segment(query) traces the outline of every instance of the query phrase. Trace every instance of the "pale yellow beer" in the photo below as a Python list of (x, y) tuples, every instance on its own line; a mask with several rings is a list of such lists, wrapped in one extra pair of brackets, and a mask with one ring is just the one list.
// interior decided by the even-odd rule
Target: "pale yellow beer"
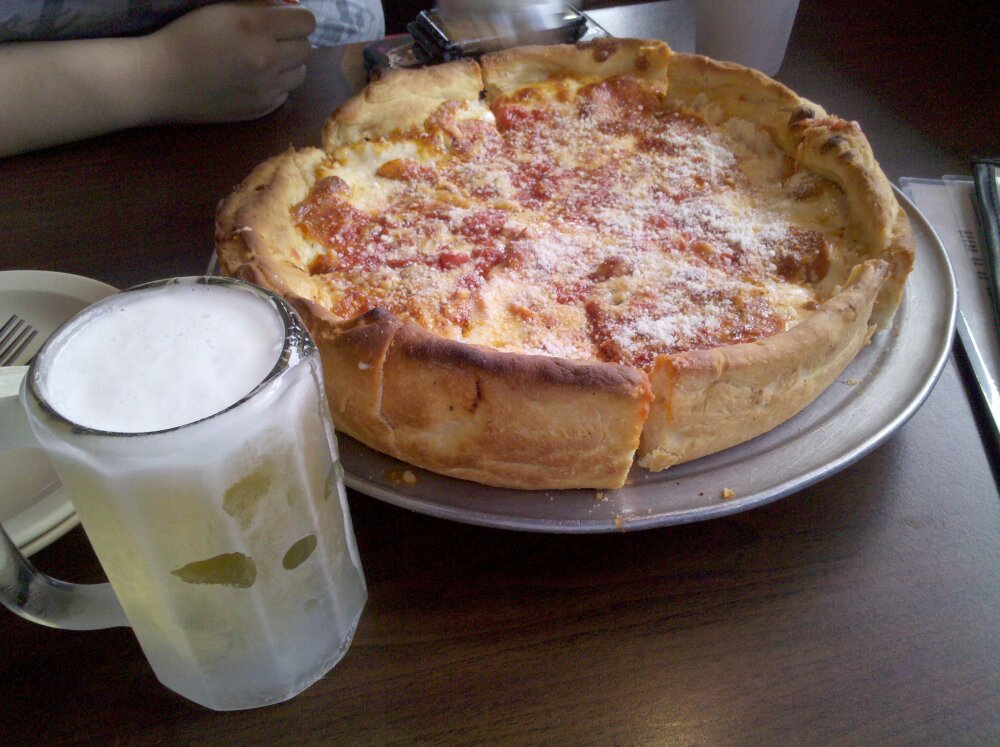
[(159, 283), (114, 296), (85, 312), (47, 344), (29, 375), (24, 399), (33, 431), (52, 460), (152, 668), (163, 684), (190, 699), (218, 711), (254, 707), (288, 699), (323, 676), (347, 651), (366, 600), (366, 589), (351, 523), (315, 346), (289, 307), (279, 299), (244, 283), (198, 278)]

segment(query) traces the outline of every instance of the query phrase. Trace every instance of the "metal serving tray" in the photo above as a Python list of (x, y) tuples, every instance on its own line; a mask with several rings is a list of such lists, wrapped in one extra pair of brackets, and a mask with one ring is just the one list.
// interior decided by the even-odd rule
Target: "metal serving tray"
[[(847, 467), (891, 437), (918, 409), (934, 386), (949, 356), (954, 332), (957, 300), (954, 277), (945, 251), (930, 226), (908, 200), (898, 191), (896, 195), (909, 215), (916, 239), (916, 262), (892, 328), (878, 334), (843, 373), (812, 405), (771, 432), (725, 451), (656, 474), (633, 466), (628, 486), (615, 490), (523, 491), (493, 488), (416, 469), (372, 450), (344, 435), (338, 437), (348, 485), (355, 490), (392, 504), (437, 517), (483, 526), (554, 533), (592, 533), (633, 530), (705, 520), (745, 511), (794, 493)], [(415, 485), (401, 484), (399, 474), (409, 468), (417, 478)], [(724, 489), (732, 490), (736, 497), (723, 499)]]

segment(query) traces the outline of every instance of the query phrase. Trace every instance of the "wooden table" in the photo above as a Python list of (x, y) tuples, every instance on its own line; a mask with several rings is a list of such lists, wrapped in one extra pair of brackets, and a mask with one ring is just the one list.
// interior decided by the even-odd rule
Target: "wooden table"
[[(997, 467), (997, 445), (984, 445), (958, 366), (952, 362), (922, 409), (888, 442), (838, 475), (766, 507), (715, 521), (625, 534), (565, 536), (507, 532), (432, 519), (353, 493), (350, 505), (371, 594), (353, 646), (332, 673), (290, 703), (254, 711), (222, 714), (200, 709), (158, 685), (128, 629), (83, 633), (52, 630), (0, 613), (0, 744), (83, 742), (232, 744), (236, 743), (843, 744), (995, 744), (1000, 742), (1000, 499), (991, 469)], [(258, 162), (285, 147), (317, 144), (323, 117), (363, 82), (357, 47), (316, 53), (308, 81), (279, 112), (245, 125), (159, 128), (126, 132), (0, 162), (0, 269), (33, 268), (85, 274), (122, 287), (158, 277), (201, 273), (211, 253), (214, 204)], [(971, 3), (870, 3), (803, 0), (780, 79), (833, 112), (862, 122), (890, 178), (966, 173), (969, 156), (1000, 153), (996, 19)], [(79, 527), (34, 557), (41, 569), (75, 582), (103, 578)], [(648, 35), (667, 35), (645, 21), (658, 5), (594, 11), (598, 20)]]

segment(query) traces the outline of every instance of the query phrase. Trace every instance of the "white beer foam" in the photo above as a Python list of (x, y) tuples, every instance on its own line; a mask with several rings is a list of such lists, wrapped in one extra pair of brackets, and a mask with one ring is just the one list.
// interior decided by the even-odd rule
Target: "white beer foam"
[(99, 311), (67, 330), (65, 342), (50, 352), (47, 370), (42, 372), (42, 395), (58, 413), (80, 426), (111, 432), (140, 433), (161, 430), (192, 423), (221, 411), (240, 400), (260, 384), (277, 362), (284, 342), (284, 326), (270, 304), (249, 292), (229, 287), (198, 285), (183, 286), (171, 285), (155, 290), (139, 291), (113, 297)]

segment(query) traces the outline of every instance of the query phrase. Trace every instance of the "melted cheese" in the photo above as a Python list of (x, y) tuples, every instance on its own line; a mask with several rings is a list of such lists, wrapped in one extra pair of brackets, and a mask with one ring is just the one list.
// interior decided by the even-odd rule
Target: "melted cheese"
[(765, 130), (745, 120), (729, 119), (703, 100), (685, 111), (662, 111), (655, 92), (630, 78), (588, 83), (565, 81), (532, 87), (490, 102), (446, 102), (429, 120), (425, 129), (340, 148), (319, 170), (317, 178), (336, 177), (339, 190), (316, 191), (295, 213), (317, 252), (316, 272), (328, 288), (335, 313), (352, 318), (377, 305), (447, 337), (509, 351), (649, 366), (658, 354), (756, 339), (782, 331), (804, 319), (842, 278), (850, 257), (845, 200), (835, 185), (797, 170)]

